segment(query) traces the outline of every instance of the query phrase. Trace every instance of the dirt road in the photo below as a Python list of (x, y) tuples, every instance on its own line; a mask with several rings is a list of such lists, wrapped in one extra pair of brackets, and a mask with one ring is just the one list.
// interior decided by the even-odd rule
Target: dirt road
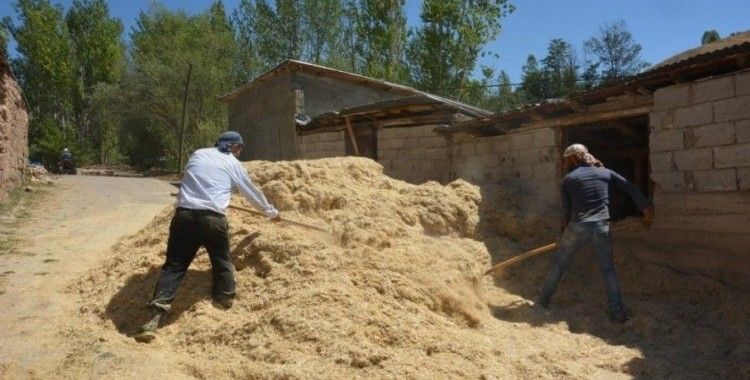
[(153, 179), (74, 176), (60, 176), (48, 194), (40, 197), (40, 201), (29, 210), (30, 217), (22, 221), (16, 235), (20, 242), (8, 252), (0, 252), (0, 338), (0, 375), (25, 375), (46, 377), (60, 373), (60, 366), (80, 349), (80, 336), (70, 336), (71, 332), (80, 329), (79, 311), (80, 297), (70, 284), (112, 252), (109, 247), (122, 237), (136, 232), (173, 201), (169, 194), (174, 189), (168, 183)]

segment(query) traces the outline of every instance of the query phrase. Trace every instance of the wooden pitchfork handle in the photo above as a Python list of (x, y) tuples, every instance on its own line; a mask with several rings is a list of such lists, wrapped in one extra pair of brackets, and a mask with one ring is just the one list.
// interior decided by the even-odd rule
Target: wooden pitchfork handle
[[(317, 230), (323, 232), (330, 232), (323, 228), (313, 225), (293, 220), (287, 219), (289, 218), (280, 217), (281, 220), (287, 223), (307, 228)], [(233, 205), (229, 205), (228, 207), (231, 208), (261, 216), (267, 216), (263, 213), (255, 210)], [(176, 196), (179, 194), (175, 192), (170, 194), (172, 196)]]
[[(295, 225), (324, 232), (330, 232), (323, 228), (310, 224), (289, 219), (284, 217), (279, 218), (284, 222)], [(267, 216), (263, 213), (255, 210), (233, 205), (229, 205), (228, 207), (234, 209), (250, 213), (261, 216)]]
[[(531, 257), (535, 256), (555, 250), (559, 245), (555, 242), (526, 252), (501, 262), (493, 266), (485, 272), (485, 275), (491, 275), (498, 272), (502, 269), (514, 264), (525, 260)], [(621, 231), (639, 225), (637, 222), (622, 222), (612, 226), (611, 231)]]

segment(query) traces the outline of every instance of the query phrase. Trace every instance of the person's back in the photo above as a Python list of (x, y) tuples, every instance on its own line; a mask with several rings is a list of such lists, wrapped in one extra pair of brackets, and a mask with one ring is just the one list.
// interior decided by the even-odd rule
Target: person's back
[(178, 196), (177, 206), (195, 209), (207, 209), (223, 213), (231, 197), (232, 179), (230, 174), (233, 164), (232, 160), (237, 160), (233, 155), (223, 153), (215, 148), (206, 148), (195, 151), (188, 161)]
[(592, 242), (604, 281), (608, 300), (607, 307), (612, 322), (623, 323), (630, 317), (622, 301), (612, 255), (612, 245), (609, 222), (610, 216), (608, 208), (610, 184), (629, 194), (643, 213), (642, 221), (646, 227), (651, 225), (653, 211), (646, 198), (637, 187), (612, 170), (607, 169), (589, 153), (586, 147), (580, 144), (571, 144), (563, 154), (565, 168), (573, 168), (561, 181), (561, 191), (564, 222), (563, 234), (558, 241), (558, 249), (555, 255), (551, 269), (546, 279), (539, 297), (536, 302), (540, 307), (547, 308), (563, 273), (568, 266), (574, 253), (585, 243)]
[(60, 158), (64, 161), (72, 161), (73, 157), (69, 150), (67, 149), (65, 149), (62, 154)]
[(244, 194), (246, 199), (270, 219), (276, 221), (280, 220), (279, 214), (275, 207), (268, 202), (261, 190), (253, 184), (243, 166), (237, 159), (244, 145), (241, 135), (233, 131), (227, 131), (220, 136), (214, 147), (196, 150), (188, 161), (178, 197), (175, 211), (170, 225), (166, 256), (151, 299), (147, 305), (152, 314), (151, 318), (134, 336), (138, 341), (148, 342), (154, 338), (154, 333), (165, 315), (170, 309), (178, 288), (199, 248), (204, 246), (208, 253), (212, 269), (212, 299), (223, 308), (231, 308), (236, 291), (233, 265), (230, 255), (229, 234), (230, 230), (226, 216), (226, 210), (230, 202), (232, 188), (236, 187)]
[(613, 185), (629, 194), (641, 209), (649, 203), (636, 186), (626, 180), (614, 171), (605, 168), (585, 165), (578, 165), (562, 180), (562, 191), (563, 207), (565, 211), (570, 211), (570, 222), (589, 222), (607, 220), (611, 217), (608, 209), (610, 185)]

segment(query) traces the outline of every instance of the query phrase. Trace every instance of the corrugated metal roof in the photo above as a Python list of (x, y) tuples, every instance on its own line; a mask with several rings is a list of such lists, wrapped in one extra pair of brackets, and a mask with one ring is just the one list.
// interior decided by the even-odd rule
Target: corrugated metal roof
[(719, 54), (724, 54), (727, 49), (732, 50), (744, 44), (750, 43), (750, 30), (744, 32), (738, 33), (732, 36), (709, 43), (677, 54), (661, 62), (653, 67), (650, 71), (659, 70), (665, 68), (702, 56), (710, 57)]
[[(409, 107), (415, 107), (424, 106), (433, 107), (433, 112), (440, 110), (444, 110), (453, 113), (460, 113), (472, 117), (486, 117), (491, 115), (491, 112), (438, 96), (424, 93), (425, 94), (388, 99), (367, 104), (347, 108), (336, 111), (329, 111), (315, 116), (308, 122), (303, 125), (304, 128), (310, 130), (323, 126), (327, 126), (344, 123), (345, 118), (349, 116), (367, 119), (388, 119), (392, 117), (397, 118), (406, 116), (407, 113), (393, 112), (400, 109), (408, 111)], [(419, 110), (412, 114), (423, 114), (429, 110)]]
[(376, 111), (385, 109), (411, 106), (432, 105), (441, 105), (451, 108), (468, 116), (477, 117), (485, 117), (491, 115), (491, 112), (462, 103), (438, 96), (426, 93), (423, 93), (418, 95), (394, 98), (384, 100), (362, 105), (346, 108), (339, 111), (339, 115), (344, 115), (360, 113), (370, 111)]
[(581, 93), (565, 99), (556, 99), (539, 103), (508, 112), (487, 117), (458, 123), (446, 130), (465, 130), (474, 126), (484, 126), (499, 121), (517, 119), (526, 114), (534, 112), (546, 113), (551, 111), (569, 109), (575, 101), (599, 96), (617, 89), (623, 90), (627, 88), (637, 87), (642, 83), (654, 83), (654, 78), (658, 78), (669, 74), (670, 72), (695, 65), (706, 64), (739, 54), (750, 53), (750, 31), (745, 31), (721, 40), (694, 48), (675, 55), (663, 61), (640, 74)]
[(219, 97), (221, 101), (228, 102), (235, 98), (240, 94), (250, 89), (257, 83), (268, 80), (275, 76), (279, 73), (288, 70), (307, 72), (311, 72), (331, 77), (337, 77), (341, 79), (391, 91), (401, 96), (415, 95), (423, 93), (411, 87), (410, 87), (365, 76), (302, 61), (289, 59), (282, 62), (274, 68), (226, 94)]

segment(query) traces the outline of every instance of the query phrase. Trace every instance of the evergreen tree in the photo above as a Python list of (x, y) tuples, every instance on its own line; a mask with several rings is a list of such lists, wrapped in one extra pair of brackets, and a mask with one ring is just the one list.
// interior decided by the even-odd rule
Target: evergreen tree
[(511, 111), (518, 108), (522, 105), (519, 98), (518, 93), (514, 90), (509, 77), (505, 71), (501, 71), (499, 78), (499, 83), (496, 106), (492, 110), (499, 113), (503, 113)]
[(554, 39), (549, 42), (547, 55), (542, 61), (544, 98), (560, 98), (566, 96), (575, 91), (577, 85), (578, 75), (578, 67), (576, 58), (571, 45), (562, 39)]
[(538, 62), (535, 56), (532, 54), (527, 57), (527, 62), (522, 68), (522, 73), (520, 91), (524, 102), (534, 104), (546, 99), (546, 93), (543, 73), (539, 67)]

